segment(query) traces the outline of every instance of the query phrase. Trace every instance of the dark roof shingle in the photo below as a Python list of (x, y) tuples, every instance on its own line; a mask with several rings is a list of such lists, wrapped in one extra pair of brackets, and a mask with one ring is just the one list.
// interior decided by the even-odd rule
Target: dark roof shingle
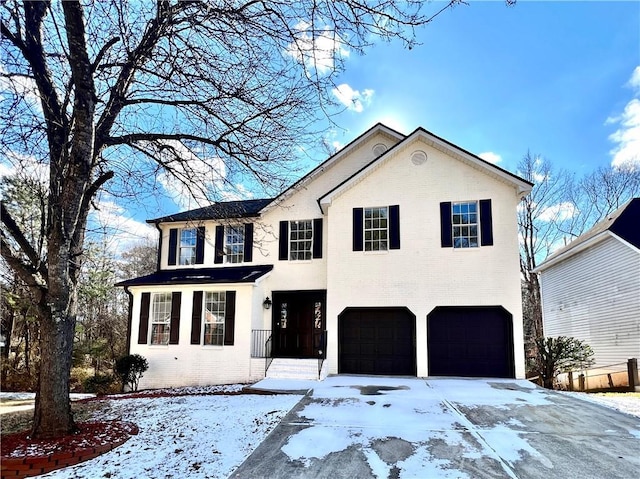
[(176, 284), (200, 284), (223, 283), (252, 283), (269, 272), (273, 269), (273, 265), (249, 265), (251, 266), (204, 268), (189, 268), (166, 270), (161, 270), (145, 276), (119, 282), (115, 286), (138, 286)]
[(221, 202), (217, 202), (205, 207), (178, 213), (154, 219), (147, 220), (147, 223), (156, 223), (187, 221), (196, 221), (237, 218), (252, 217), (258, 216), (259, 212), (267, 205), (271, 203), (272, 199), (256, 199), (254, 200), (248, 200)]

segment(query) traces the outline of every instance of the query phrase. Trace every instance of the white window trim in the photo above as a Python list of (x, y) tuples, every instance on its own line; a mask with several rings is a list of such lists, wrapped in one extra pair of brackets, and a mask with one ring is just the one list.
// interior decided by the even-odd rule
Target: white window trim
[[(295, 263), (310, 263), (313, 258), (313, 248), (315, 232), (313, 219), (301, 219), (297, 220), (289, 220), (288, 249), (288, 261)], [(311, 232), (311, 238), (307, 239), (299, 240), (301, 239), (293, 240), (292, 238), (293, 230), (292, 225), (302, 222), (309, 223)], [(295, 240), (296, 244), (308, 241), (310, 242), (310, 246), (308, 250), (297, 250), (296, 253), (304, 252), (309, 254), (309, 258), (295, 259), (292, 258), (293, 250), (292, 246)]]
[[(154, 347), (167, 347), (170, 340), (171, 330), (170, 332), (171, 324), (172, 293), (162, 292), (153, 293), (151, 299), (151, 305), (149, 319), (149, 336), (147, 344)], [(155, 299), (161, 295), (168, 297), (168, 303), (169, 307), (168, 312), (166, 315), (167, 320), (162, 322), (156, 321), (156, 303)], [(158, 324), (166, 324), (168, 327), (167, 342), (159, 343), (153, 343), (153, 333), (154, 325)]]
[[(225, 264), (241, 264), (245, 262), (244, 253), (245, 246), (246, 242), (245, 233), (245, 224), (239, 224), (237, 225), (224, 225), (224, 260)], [(229, 261), (229, 258), (235, 255), (230, 255), (227, 250), (229, 243), (227, 242), (228, 234), (228, 228), (233, 228), (239, 230), (242, 237), (242, 243), (230, 243), (236, 246), (236, 244), (241, 245), (241, 251), (238, 255), (243, 259), (237, 262), (233, 262)]]
[[(197, 246), (197, 241), (198, 231), (196, 227), (184, 227), (178, 229), (177, 248), (177, 266), (190, 266), (196, 264)], [(193, 246), (187, 246), (183, 249), (192, 249), (193, 253), (189, 256), (193, 261), (188, 263), (183, 263), (182, 258), (183, 258), (182, 253), (183, 248), (182, 243), (182, 233), (186, 231), (193, 231), (194, 235), (193, 237), (195, 241)]]
[[(363, 220), (362, 223), (363, 227), (362, 246), (363, 252), (367, 254), (388, 254), (390, 249), (390, 244), (389, 246), (390, 238), (389, 211), (389, 206), (373, 206), (369, 207), (364, 207), (362, 215)], [(366, 225), (367, 220), (366, 215), (367, 210), (379, 210), (384, 208), (386, 211), (386, 249), (375, 249), (367, 250), (367, 241), (372, 243), (374, 240), (367, 240), (366, 235), (367, 230)], [(375, 231), (382, 231), (382, 229), (378, 228)], [(375, 241), (379, 242), (381, 240), (376, 240)], [(374, 230), (370, 229), (373, 233)]]
[[(203, 348), (210, 349), (222, 349), (224, 345), (225, 326), (226, 307), (227, 309), (226, 300), (226, 291), (216, 290), (212, 290), (208, 291), (203, 291), (202, 300), (203, 303), (202, 306), (201, 329), (200, 334), (200, 344)], [(205, 328), (207, 323), (206, 320), (206, 316), (207, 310), (206, 306), (207, 302), (207, 294), (217, 293), (222, 295), (224, 304), (224, 310), (221, 323), (217, 322), (212, 324), (222, 324), (222, 337), (221, 344), (205, 344)]]
[[(480, 248), (480, 220), (479, 201), (475, 200), (467, 200), (465, 201), (456, 201), (451, 203), (451, 228), (452, 248), (456, 251), (474, 251)], [(470, 227), (474, 225), (476, 226), (476, 246), (456, 247), (456, 243), (455, 228), (457, 225), (459, 227), (464, 226)], [(476, 223), (463, 223), (456, 225), (453, 220), (454, 214), (454, 209), (455, 205), (463, 205), (466, 204), (475, 204)], [(463, 238), (462, 236), (457, 238)]]

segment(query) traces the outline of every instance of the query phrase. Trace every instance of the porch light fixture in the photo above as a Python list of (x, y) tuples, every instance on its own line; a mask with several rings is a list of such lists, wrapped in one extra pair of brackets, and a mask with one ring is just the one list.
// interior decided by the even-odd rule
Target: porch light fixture
[(263, 305), (264, 309), (268, 310), (271, 308), (272, 304), (272, 303), (271, 299), (267, 296), (263, 303)]

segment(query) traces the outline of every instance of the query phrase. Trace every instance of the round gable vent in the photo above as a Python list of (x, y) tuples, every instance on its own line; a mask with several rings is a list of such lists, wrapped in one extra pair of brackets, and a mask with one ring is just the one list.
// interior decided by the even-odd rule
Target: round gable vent
[(416, 166), (424, 164), (427, 160), (427, 154), (424, 152), (419, 150), (414, 152), (413, 152), (411, 156), (411, 162)]
[(387, 151), (387, 146), (381, 143), (377, 144), (373, 147), (373, 152), (376, 157), (380, 156), (381, 155)]

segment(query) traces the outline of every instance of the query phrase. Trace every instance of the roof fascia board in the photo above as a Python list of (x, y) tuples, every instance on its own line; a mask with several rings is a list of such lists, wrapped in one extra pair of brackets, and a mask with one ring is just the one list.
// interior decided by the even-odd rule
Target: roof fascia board
[(294, 194), (299, 188), (305, 185), (324, 172), (336, 163), (349, 154), (376, 133), (383, 133), (401, 142), (407, 137), (401, 133), (386, 126), (381, 123), (377, 123), (341, 149), (335, 153), (276, 197), (260, 211), (261, 215), (284, 201)]
[(512, 183), (517, 189), (518, 195), (526, 196), (533, 188), (534, 184), (500, 167), (485, 160), (463, 148), (460, 147), (422, 128), (415, 130), (425, 139), (427, 139), (427, 143), (432, 142), (432, 146), (438, 145), (440, 150), (449, 153), (457, 153), (462, 159), (474, 164), (484, 169), (488, 169), (508, 183)]
[(497, 166), (492, 164), (461, 148), (419, 127), (412, 133), (378, 157), (318, 199), (318, 204), (325, 213), (325, 207), (330, 205), (334, 197), (338, 196), (374, 170), (374, 166), (378, 166), (390, 158), (400, 149), (408, 146), (419, 139), (441, 151), (456, 156), (463, 161), (470, 162), (492, 173), (515, 187), (518, 195), (522, 197), (531, 191), (533, 184)]
[(606, 230), (582, 242), (575, 247), (567, 250), (561, 254), (548, 260), (543, 261), (543, 262), (531, 271), (534, 273), (539, 273), (585, 250), (594, 245), (603, 241), (608, 237), (612, 237), (627, 244), (627, 242), (608, 230)]

